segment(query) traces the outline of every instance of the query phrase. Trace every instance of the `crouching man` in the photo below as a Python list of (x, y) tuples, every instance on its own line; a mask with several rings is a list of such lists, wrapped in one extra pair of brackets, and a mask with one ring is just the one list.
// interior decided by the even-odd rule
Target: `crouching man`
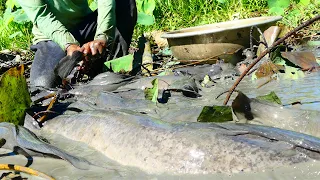
[[(33, 23), (33, 27), (32, 32), (35, 36), (31, 48), (36, 53), (32, 64), (30, 78), (30, 83), (35, 86), (54, 87), (61, 82), (61, 78), (53, 71), (60, 60), (67, 56), (71, 56), (77, 51), (86, 57), (96, 57), (94, 62), (90, 63), (91, 77), (103, 71), (105, 59), (116, 58), (128, 54), (128, 50), (137, 18), (136, 0), (97, 0), (98, 10), (92, 11), (89, 7), (87, 0), (17, 0), (30, 19)], [(88, 64), (91, 60), (87, 58)]]

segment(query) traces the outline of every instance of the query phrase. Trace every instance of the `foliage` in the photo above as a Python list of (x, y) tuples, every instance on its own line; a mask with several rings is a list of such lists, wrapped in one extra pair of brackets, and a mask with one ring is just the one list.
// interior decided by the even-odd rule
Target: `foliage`
[(129, 55), (124, 56), (116, 59), (105, 62), (105, 65), (114, 72), (130, 72), (133, 68), (133, 61), (134, 59), (133, 54), (129, 54)]
[(282, 105), (282, 103), (280, 99), (276, 94), (274, 91), (272, 91), (268, 94), (263, 96), (257, 96), (256, 98), (260, 100), (269, 101), (267, 102), (275, 103), (281, 105)]
[(0, 81), (0, 122), (9, 122), (13, 123), (17, 125), (23, 125), (26, 109), (30, 107), (31, 101), (25, 77), (23, 76), (24, 70), (23, 64), (21, 67), (14, 67), (7, 71), (1, 76)]
[(198, 118), (197, 119), (198, 122), (216, 122), (220, 123), (230, 121), (232, 121), (232, 110), (230, 106), (205, 106), (202, 110)]
[(149, 27), (137, 26), (137, 34), (141, 33), (155, 29), (167, 31), (174, 30), (181, 28), (218, 22), (235, 19), (236, 18), (245, 18), (254, 16), (258, 16), (261, 14), (266, 13), (267, 2), (264, 0), (221, 0), (219, 2), (215, 0), (155, 0), (156, 6), (154, 12), (155, 20), (155, 24)]
[(145, 99), (150, 100), (155, 103), (158, 101), (158, 94), (159, 90), (158, 85), (158, 80), (157, 78), (155, 79), (151, 82), (152, 86), (152, 88), (145, 88), (144, 92), (145, 96)]
[[(6, 7), (5, 11), (1, 13), (0, 20), (0, 49), (27, 49), (31, 43), (32, 37), (31, 31), (32, 25), (27, 16), (21, 8), (16, 2), (15, 0), (7, 0), (5, 6)], [(2, 1), (0, 5), (4, 6), (4, 1)]]
[(2, 15), (6, 8), (5, 3), (6, 5), (6, 0), (0, 0), (0, 15)]
[[(153, 12), (155, 8), (155, 0), (136, 0), (136, 4), (138, 12), (138, 14), (137, 23), (141, 25), (151, 25), (154, 23), (154, 19)], [(95, 0), (88, 0), (88, 3), (90, 7), (92, 10), (96, 10), (97, 8), (97, 4)]]
[(136, 3), (138, 11), (138, 16), (137, 23), (141, 25), (152, 25), (154, 23), (154, 19), (153, 12), (155, 8), (155, 0), (136, 0)]
[(287, 79), (297, 79), (301, 78), (305, 76), (303, 72), (304, 71), (302, 71), (297, 68), (289, 66), (285, 66), (285, 71), (284, 78)]
[[(277, 9), (280, 9), (283, 20), (279, 23), (287, 26), (291, 29), (297, 26), (302, 22), (313, 17), (319, 13), (320, 5), (320, 0), (156, 0), (156, 6), (154, 12), (155, 20), (155, 24), (147, 27), (138, 25), (135, 32), (135, 37), (147, 31), (160, 30), (167, 31), (176, 30), (182, 28), (213, 23), (237, 19), (271, 15), (277, 15)], [(320, 28), (320, 23), (314, 23), (308, 30), (308, 35), (313, 34)], [(276, 6), (280, 4), (277, 8)]]
[[(297, 26), (303, 21), (309, 19), (319, 13), (320, 5), (320, 0), (136, 0), (138, 11), (138, 24), (135, 30), (134, 39), (136, 39), (144, 32), (155, 30), (162, 30), (166, 31), (175, 30), (181, 28), (212, 23), (231, 20), (268, 15), (282, 15), (284, 19), (280, 22), (291, 29)], [(32, 37), (31, 32), (32, 24), (27, 19), (22, 9), (17, 5), (16, 0), (0, 0), (0, 49), (13, 48), (21, 48), (26, 49), (31, 42)], [(309, 27), (310, 31), (307, 35), (316, 33), (320, 27), (320, 23), (315, 23)], [(91, 8), (96, 9), (95, 0), (87, 0)]]
[(285, 9), (289, 7), (290, 5), (290, 0), (268, 0), (269, 14), (282, 15), (284, 15), (285, 11)]
[[(283, 16), (283, 18), (282, 23), (287, 26), (291, 29), (298, 26), (300, 24), (304, 21), (308, 20), (317, 15), (320, 13), (320, 1), (318, 0), (268, 0), (268, 5), (269, 9), (268, 14), (271, 15), (279, 15)], [(309, 27), (308, 33), (304, 33), (307, 35), (317, 33), (320, 28), (320, 23), (315, 23)]]

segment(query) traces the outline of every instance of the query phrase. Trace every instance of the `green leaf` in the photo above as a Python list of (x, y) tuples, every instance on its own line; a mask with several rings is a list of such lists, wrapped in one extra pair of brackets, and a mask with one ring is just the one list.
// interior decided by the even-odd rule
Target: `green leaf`
[(3, 15), (3, 19), (5, 23), (6, 27), (7, 26), (14, 20), (14, 16), (12, 15), (11, 10), (10, 8), (7, 8), (4, 13)]
[(307, 42), (308, 46), (320, 46), (320, 41), (309, 41)]
[(296, 68), (289, 66), (285, 66), (285, 73), (284, 78), (291, 79), (298, 79), (305, 76), (304, 73), (297, 68)]
[(26, 109), (30, 107), (31, 99), (29, 94), (25, 77), (23, 76), (24, 70), (24, 65), (12, 68), (7, 71), (1, 76), (0, 81), (0, 122), (10, 122), (17, 125), (23, 125), (26, 111)]
[(145, 99), (150, 100), (151, 100), (151, 101), (156, 103), (158, 98), (158, 79), (156, 79), (158, 78), (154, 79), (151, 83), (153, 87), (151, 88), (145, 88), (144, 92), (145, 96)]
[(272, 91), (268, 94), (263, 96), (259, 96), (255, 98), (261, 100), (262, 100), (274, 103), (281, 105), (282, 105), (282, 103), (280, 99), (276, 94), (274, 91)]
[(277, 56), (279, 57), (274, 58), (273, 60), (274, 64), (281, 65), (286, 65), (286, 61), (281, 57)]
[(11, 9), (12, 10), (17, 3), (16, 4), (16, 0), (7, 0), (6, 3), (6, 7)]
[(152, 25), (154, 22), (154, 17), (151, 15), (146, 14), (141, 12), (139, 12), (138, 15), (137, 23), (143, 25)]
[(175, 65), (180, 64), (180, 62), (178, 61), (170, 61), (164, 65), (164, 68), (169, 68)]
[(153, 12), (155, 8), (155, 0), (144, 0), (143, 3), (143, 13), (150, 15), (153, 15)]
[(290, 0), (268, 0), (269, 12), (269, 14), (282, 15), (285, 13), (285, 9), (289, 7), (290, 5)]
[(268, 4), (269, 8), (277, 7), (282, 8), (286, 8), (290, 6), (290, 0), (268, 0)]
[(96, 2), (92, 0), (89, 4), (90, 9), (93, 11), (95, 11), (97, 8), (98, 7)]
[(299, 4), (305, 6), (309, 5), (310, 1), (311, 0), (300, 0)]
[(113, 72), (129, 72), (131, 71), (133, 66), (132, 67), (133, 61), (133, 54), (130, 54), (113, 60), (108, 61), (104, 63), (107, 67), (108, 68), (113, 70)]
[(171, 56), (172, 54), (172, 52), (170, 48), (169, 47), (165, 47), (165, 48), (160, 50), (159, 53), (161, 53), (166, 56)]
[(217, 0), (218, 2), (223, 4), (227, 2), (227, 0)]
[(16, 11), (12, 12), (13, 17), (14, 17), (13, 21), (17, 23), (22, 23), (30, 21), (28, 17), (24, 11), (25, 10), (19, 9)]
[(251, 80), (253, 81), (258, 79), (256, 75), (256, 72), (258, 71), (254, 71), (251, 75)]
[(273, 7), (269, 9), (269, 14), (280, 15), (284, 15), (285, 11), (284, 12), (284, 8), (278, 7)]
[(197, 120), (199, 122), (223, 122), (232, 121), (232, 111), (230, 106), (205, 106), (202, 110)]
[(169, 69), (165, 69), (165, 70), (157, 75), (158, 76), (162, 76), (173, 75), (173, 74), (172, 70)]
[(287, 17), (288, 19), (293, 18), (295, 18), (301, 16), (301, 14), (300, 10), (296, 9), (294, 10), (292, 10), (292, 11), (288, 13)]
[(143, 12), (143, 4), (144, 0), (136, 0), (136, 4), (138, 12)]
[(210, 83), (211, 85), (213, 83), (209, 75), (205, 75), (205, 76), (202, 82), (201, 81), (201, 86), (204, 87), (208, 87)]
[(18, 31), (14, 33), (9, 36), (9, 39), (12, 39), (18, 36), (22, 36), (24, 34), (20, 31)]

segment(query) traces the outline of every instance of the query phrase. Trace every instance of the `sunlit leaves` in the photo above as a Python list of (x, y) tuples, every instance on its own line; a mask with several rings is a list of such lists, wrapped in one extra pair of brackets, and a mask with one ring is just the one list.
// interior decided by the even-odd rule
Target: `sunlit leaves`
[(138, 11), (138, 16), (137, 23), (143, 25), (152, 25), (154, 23), (154, 19), (153, 12), (155, 8), (155, 0), (136, 0), (137, 7)]
[(6, 7), (10, 9), (13, 9), (15, 5), (17, 5), (19, 4), (15, 1), (17, 0), (7, 0), (6, 3)]
[(310, 2), (310, 0), (300, 0), (299, 4), (304, 5), (308, 5)]
[(138, 15), (137, 23), (143, 25), (152, 25), (154, 22), (154, 17), (150, 15), (146, 14), (142, 12), (139, 12)]
[(96, 10), (98, 6), (97, 7), (97, 2), (94, 0), (88, 0), (88, 3), (91, 10), (94, 11)]
[(218, 0), (216, 1), (223, 4), (227, 2), (227, 0)]
[(133, 64), (133, 54), (130, 54), (113, 60), (108, 61), (104, 63), (107, 67), (107, 68), (112, 69), (113, 72), (130, 72), (132, 70)]
[(155, 8), (155, 0), (136, 0), (141, 2), (141, 5), (139, 5), (138, 10), (140, 9), (142, 13), (143, 12), (147, 14), (152, 15)]
[(269, 14), (279, 15), (283, 15), (285, 13), (285, 9), (289, 7), (290, 3), (290, 0), (268, 0), (269, 12)]
[(13, 17), (14, 17), (13, 21), (19, 23), (23, 23), (29, 21), (29, 19), (25, 12), (23, 11), (25, 10), (19, 9), (13, 12), (12, 13)]

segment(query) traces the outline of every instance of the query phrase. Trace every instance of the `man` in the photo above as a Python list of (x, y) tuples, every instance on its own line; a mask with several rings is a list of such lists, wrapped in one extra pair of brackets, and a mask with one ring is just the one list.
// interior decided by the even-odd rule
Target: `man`
[[(109, 54), (114, 58), (128, 54), (128, 50), (137, 18), (137, 12), (135, 0), (97, 0), (98, 9), (93, 12), (89, 7), (87, 0), (17, 0), (34, 25), (32, 31), (35, 36), (34, 43), (30, 48), (35, 51), (34, 61), (31, 68), (30, 83), (35, 86), (53, 87), (62, 82), (60, 78), (54, 73), (54, 69), (61, 59), (67, 56), (72, 56), (77, 51), (81, 52), (87, 57), (101, 57), (108, 48)], [(103, 67), (103, 62), (107, 59), (105, 57), (95, 61), (91, 65), (94, 73), (101, 72)]]

